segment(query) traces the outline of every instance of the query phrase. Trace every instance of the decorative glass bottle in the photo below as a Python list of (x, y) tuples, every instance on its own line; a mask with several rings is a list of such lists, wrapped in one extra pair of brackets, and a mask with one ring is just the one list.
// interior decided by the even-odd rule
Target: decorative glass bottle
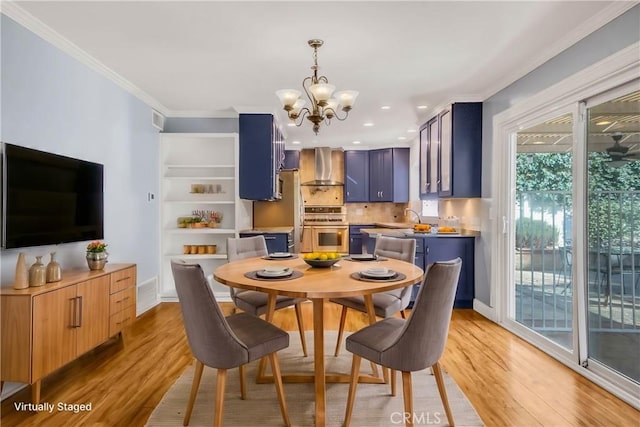
[(24, 252), (20, 252), (16, 263), (16, 267), (14, 283), (13, 285), (14, 289), (24, 289), (29, 287), (29, 271), (26, 262), (26, 257)]
[(33, 287), (42, 286), (46, 284), (46, 268), (42, 262), (41, 263), (42, 256), (36, 256), (36, 262), (30, 267), (29, 272), (29, 286)]
[(56, 251), (49, 254), (51, 258), (46, 268), (46, 281), (47, 283), (60, 281), (62, 277), (61, 276), (61, 268), (60, 264), (56, 260)]

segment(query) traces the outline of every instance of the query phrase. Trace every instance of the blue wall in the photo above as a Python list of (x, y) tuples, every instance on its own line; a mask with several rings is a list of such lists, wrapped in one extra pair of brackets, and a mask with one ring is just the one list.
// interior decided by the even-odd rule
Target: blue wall
[[(629, 46), (640, 40), (640, 5), (638, 5), (575, 44), (483, 102), (483, 171), (482, 188), (483, 199), (489, 201), (485, 205), (484, 217), (488, 217), (490, 207), (492, 179), (493, 122), (494, 116), (537, 93)], [(490, 300), (490, 243), (492, 238), (490, 226), (492, 221), (488, 221), (482, 232), (482, 246), (479, 252), (482, 259), (476, 258), (476, 298), (488, 305)]]
[[(157, 276), (159, 268), (159, 216), (156, 198), (149, 203), (147, 195), (158, 193), (159, 141), (158, 131), (151, 126), (151, 108), (98, 73), (43, 40), (9, 18), (1, 15), (1, 139), (5, 142), (87, 160), (104, 164), (105, 178), (105, 241), (109, 244), (110, 262), (133, 262), (138, 264), (138, 284)], [(27, 252), (29, 265), (35, 261), (34, 256), (56, 251), (63, 269), (77, 267), (86, 268), (85, 253), (86, 242), (22, 249), (4, 250), (0, 253), (1, 281), (4, 285), (13, 282), (17, 253)], [(48, 254), (43, 260), (49, 262)]]

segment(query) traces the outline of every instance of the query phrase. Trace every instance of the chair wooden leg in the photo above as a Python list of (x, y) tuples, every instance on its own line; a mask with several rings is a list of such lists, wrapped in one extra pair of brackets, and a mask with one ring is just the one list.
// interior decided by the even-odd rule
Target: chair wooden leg
[(396, 396), (396, 370), (392, 370), (390, 371), (391, 379), (391, 396)]
[(288, 414), (284, 393), (283, 386), (279, 364), (276, 352), (270, 354), (269, 357), (271, 364), (274, 380), (282, 415), (285, 426), (290, 427), (291, 425)]
[(305, 331), (302, 310), (300, 302), (299, 304), (295, 304), (295, 309), (298, 325), (300, 336), (303, 353), (304, 357), (308, 357), (306, 342)]
[(223, 410), (225, 389), (227, 370), (225, 369), (217, 369), (217, 380), (216, 391), (215, 406), (214, 423), (214, 427), (222, 427), (223, 415)]
[(405, 426), (413, 426), (413, 412), (412, 391), (412, 387), (411, 372), (402, 371), (403, 389), (404, 406), (404, 410)]
[(242, 400), (246, 400), (246, 380), (245, 369), (245, 365), (240, 365), (239, 368), (240, 385), (241, 397)]
[(203, 371), (204, 364), (197, 359), (192, 383), (192, 387), (185, 416), (182, 424), (186, 427), (189, 423), (192, 412), (196, 397)]
[(339, 355), (342, 338), (346, 321), (347, 312), (348, 308), (344, 305), (342, 308), (339, 327), (338, 336), (335, 349), (334, 356), (336, 357)]
[(359, 374), (360, 368), (361, 357), (359, 355), (353, 354), (351, 374), (348, 396), (347, 404), (344, 423), (344, 427), (349, 427), (350, 421), (352, 414)]
[(405, 310), (401, 310), (400, 312), (401, 318), (406, 320), (407, 317), (406, 314)]
[(431, 367), (435, 377), (439, 393), (447, 416), (448, 422), (451, 427), (455, 426), (453, 417), (446, 392), (442, 371), (438, 361)]

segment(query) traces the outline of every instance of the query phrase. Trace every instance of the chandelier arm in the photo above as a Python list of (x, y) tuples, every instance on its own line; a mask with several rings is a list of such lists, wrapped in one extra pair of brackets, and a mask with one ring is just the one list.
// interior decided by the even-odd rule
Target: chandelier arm
[(344, 117), (341, 118), (338, 114), (338, 112), (331, 108), (326, 108), (322, 111), (326, 113), (328, 111), (334, 112), (332, 118), (336, 118), (340, 121), (344, 121), (348, 117), (349, 113), (350, 112), (346, 111)]
[[(309, 108), (305, 107), (301, 109), (296, 119), (292, 119), (294, 123), (297, 127), (300, 127), (302, 124), (306, 115), (310, 114)], [(300, 119), (300, 121), (298, 124), (297, 119)]]
[(305, 85), (305, 82), (309, 81), (310, 85), (315, 83), (313, 77), (307, 77), (302, 81), (302, 86), (307, 96), (314, 111), (316, 111), (318, 107), (318, 103)]
[(325, 82), (323, 83), (329, 84), (328, 78), (327, 77), (323, 75), (323, 76), (318, 77), (317, 80), (318, 82), (323, 81)]

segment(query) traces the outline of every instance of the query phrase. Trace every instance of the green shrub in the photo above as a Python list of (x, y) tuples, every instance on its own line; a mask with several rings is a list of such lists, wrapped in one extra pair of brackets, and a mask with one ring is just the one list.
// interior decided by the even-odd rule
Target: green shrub
[(533, 220), (529, 218), (520, 218), (516, 220), (516, 248), (536, 248), (540, 249), (548, 247), (552, 247), (556, 246), (558, 238), (558, 232), (557, 228), (541, 220)]

